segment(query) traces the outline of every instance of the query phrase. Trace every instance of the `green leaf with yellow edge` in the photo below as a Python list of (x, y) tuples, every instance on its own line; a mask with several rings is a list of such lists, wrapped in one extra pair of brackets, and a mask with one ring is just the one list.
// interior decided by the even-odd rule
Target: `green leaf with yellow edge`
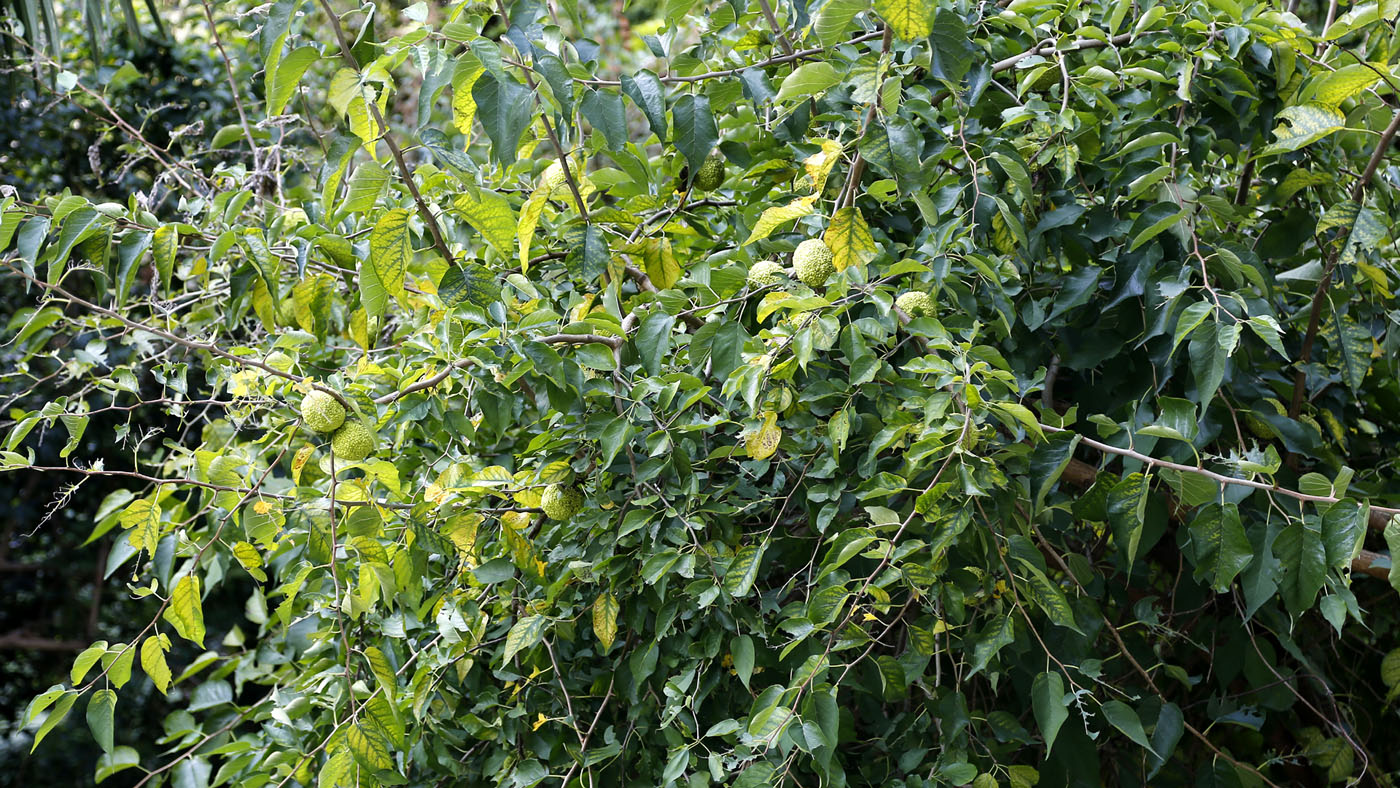
[(617, 632), (617, 620), (620, 610), (619, 602), (611, 592), (605, 592), (597, 597), (592, 607), (592, 622), (595, 635), (598, 639), (604, 653), (610, 649)]
[(756, 546), (750, 545), (740, 548), (731, 560), (723, 578), (723, 587), (732, 597), (741, 598), (747, 595), (753, 587), (766, 547), (765, 543)]
[(519, 653), (529, 649), (541, 642), (545, 630), (548, 624), (548, 618), (538, 615), (530, 615), (522, 618), (514, 624), (507, 635), (501, 664), (508, 664)]
[(1277, 114), (1280, 119), (1287, 121), (1287, 125), (1280, 125), (1274, 131), (1277, 140), (1261, 150), (1259, 156), (1265, 156), (1296, 151), (1345, 127), (1345, 117), (1342, 112), (1334, 107), (1316, 103), (1287, 107)]
[(461, 133), (469, 136), (472, 132), (477, 109), (477, 105), (472, 93), (472, 88), (478, 79), (484, 72), (484, 68), (479, 60), (469, 52), (465, 52), (458, 61), (452, 80), (452, 97), (453, 125)]
[(163, 292), (169, 293), (173, 279), (174, 263), (179, 243), (179, 234), (177, 226), (173, 224), (164, 224), (153, 232), (151, 245), (155, 269)]
[(833, 263), (839, 272), (851, 267), (860, 268), (876, 257), (878, 250), (868, 225), (858, 209), (853, 206), (847, 206), (838, 210), (832, 219), (822, 239), (832, 251)]
[(461, 194), (453, 202), (454, 210), (503, 255), (510, 256), (517, 233), (518, 221), (508, 199), (494, 191), (482, 190), (475, 195), (468, 193)]
[(154, 685), (162, 694), (166, 694), (172, 678), (172, 673), (168, 666), (164, 653), (169, 650), (171, 645), (168, 635), (161, 633), (149, 637), (142, 643), (140, 656), (142, 668), (151, 679)]
[(930, 0), (875, 0), (874, 7), (876, 12), (889, 26), (897, 39), (904, 41), (912, 41), (928, 37), (933, 30), (933, 21), (936, 5)]
[(391, 302), (397, 300), (404, 291), (404, 277), (413, 252), (408, 210), (395, 209), (387, 212), (377, 221), (369, 236), (369, 260), (361, 266), (359, 274), (359, 288), (362, 304), (368, 315), (376, 318), (382, 316)]
[(205, 634), (199, 578), (192, 574), (186, 574), (176, 583), (163, 618), (174, 626), (178, 634), (198, 645), (203, 646)]

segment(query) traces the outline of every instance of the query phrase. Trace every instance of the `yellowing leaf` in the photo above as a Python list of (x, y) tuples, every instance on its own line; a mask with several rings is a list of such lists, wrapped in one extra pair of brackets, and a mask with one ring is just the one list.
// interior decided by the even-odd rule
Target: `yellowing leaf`
[(534, 231), (546, 205), (550, 188), (542, 183), (530, 196), (522, 207), (519, 221), (516, 231), (519, 248), (519, 255), (522, 273), (528, 275), (528, 262)]
[(314, 450), (314, 446), (309, 444), (299, 449), (294, 456), (291, 467), (293, 483), (299, 485), (301, 472)]
[(771, 411), (764, 414), (763, 422), (759, 429), (752, 432), (746, 437), (745, 446), (746, 452), (749, 457), (756, 460), (763, 460), (773, 455), (776, 451), (782, 436), (782, 431), (776, 424), (777, 414)]
[(746, 246), (767, 237), (780, 225), (811, 214), (814, 210), (813, 205), (818, 198), (817, 194), (796, 199), (784, 206), (771, 207), (765, 210), (747, 238), (742, 245)]
[(1384, 63), (1354, 63), (1340, 68), (1319, 79), (1313, 88), (1311, 100), (1319, 104), (1334, 107), (1365, 90), (1390, 73)]
[(539, 615), (530, 615), (522, 618), (515, 623), (507, 635), (501, 664), (508, 664), (513, 658), (517, 654), (535, 646), (542, 640), (543, 633), (548, 623), (548, 619)]
[(614, 641), (617, 630), (617, 619), (620, 608), (618, 601), (613, 594), (605, 592), (597, 597), (592, 608), (593, 629), (604, 652), (608, 651)]
[(838, 210), (827, 229), (823, 240), (832, 251), (833, 263), (839, 272), (853, 266), (858, 268), (873, 260), (878, 251), (875, 242), (868, 226), (858, 209), (853, 206), (847, 206)]
[(887, 22), (897, 39), (909, 41), (928, 37), (932, 32), (935, 5), (929, 0), (876, 0), (874, 6), (876, 13)]
[(820, 141), (821, 150), (805, 159), (803, 163), (804, 169), (811, 184), (813, 194), (820, 194), (823, 190), (828, 176), (835, 165), (840, 159), (842, 148), (841, 144), (832, 140), (824, 139)]
[(643, 247), (643, 258), (646, 273), (656, 287), (662, 290), (670, 288), (679, 280), (681, 269), (674, 256), (670, 238), (652, 238), (645, 241)]
[(1321, 104), (1313, 103), (1285, 108), (1278, 113), (1278, 117), (1288, 122), (1288, 125), (1281, 125), (1273, 131), (1277, 140), (1260, 151), (1260, 156), (1296, 151), (1344, 127), (1345, 117), (1338, 109)]
[(174, 626), (178, 634), (202, 647), (205, 635), (199, 579), (192, 574), (186, 574), (177, 583), (173, 590), (169, 604), (163, 615), (164, 619)]
[(393, 768), (394, 762), (387, 737), (380, 731), (362, 724), (354, 724), (347, 730), (345, 741), (355, 761), (372, 772), (387, 771)]
[(508, 199), (498, 193), (488, 190), (482, 190), (479, 195), (461, 194), (453, 202), (454, 209), (493, 246), (505, 256), (511, 253), (517, 230), (517, 221)]
[(267, 577), (261, 568), (264, 562), (261, 555), (255, 546), (247, 542), (239, 541), (232, 546), (232, 553), (241, 566), (255, 579), (261, 582), (266, 582)]
[(166, 694), (171, 681), (172, 675), (165, 658), (165, 653), (170, 647), (170, 641), (168, 636), (163, 633), (149, 637), (142, 643), (140, 657), (142, 668), (151, 679), (154, 685), (162, 694)]

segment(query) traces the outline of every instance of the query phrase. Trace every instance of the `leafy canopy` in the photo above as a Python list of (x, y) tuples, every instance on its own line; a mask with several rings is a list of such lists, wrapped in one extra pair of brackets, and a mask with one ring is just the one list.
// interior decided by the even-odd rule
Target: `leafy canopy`
[[(90, 535), (113, 545), (108, 570), (149, 602), (150, 620), (79, 654), (69, 677), (30, 705), (36, 743), (78, 707), (104, 751), (97, 778), (132, 769), (151, 785), (821, 785), (1296, 784), (1301, 770), (1335, 782), (1400, 767), (1368, 742), (1389, 723), (1400, 662), (1384, 641), (1396, 620), (1389, 588), (1356, 574), (1396, 581), (1382, 546), (1394, 543), (1397, 317), (1393, 287), (1394, 2), (1358, 6), (1323, 25), (1264, 3), (934, 4), (926, 0), (664, 3), (622, 19), (592, 5), (368, 4), (353, 12), (322, 0), (279, 0), (251, 15), (217, 20), (223, 40), (262, 71), (238, 96), (251, 115), (217, 134), (240, 154), (215, 167), (169, 162), (175, 198), (97, 204), (71, 193), (0, 204), (6, 281), (36, 298), (9, 322), (23, 396), (5, 417), (4, 470), (129, 477), (104, 503)], [(83, 433), (97, 411), (162, 408), (180, 428), (157, 438), (130, 434), (128, 456), (86, 457)], [(172, 703), (160, 743), (122, 739), (122, 700), (141, 673)], [(359, 440), (350, 459), (299, 420), (303, 397), (337, 401)], [(818, 238), (830, 254), (831, 276), (797, 278), (791, 253)], [(69, 466), (36, 467), (30, 440), (62, 425)], [(214, 615), (211, 599), (240, 599), (243, 615)]]

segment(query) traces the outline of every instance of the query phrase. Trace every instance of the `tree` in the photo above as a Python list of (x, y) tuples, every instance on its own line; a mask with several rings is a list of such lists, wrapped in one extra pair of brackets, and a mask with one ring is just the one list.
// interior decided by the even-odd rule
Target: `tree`
[[(1393, 271), (1393, 4), (1365, 5), (1310, 22), (1279, 8), (1228, 3), (935, 5), (917, 0), (665, 4), (625, 34), (578, 4), (339, 9), (327, 1), (277, 0), (256, 29), (237, 16), (212, 29), (216, 40), (261, 61), (262, 84), (233, 86), (244, 163), (214, 168), (169, 161), (179, 210), (168, 214), (66, 194), (3, 205), (0, 241), (9, 282), (35, 299), (11, 319), (19, 389), (40, 403), (11, 410), (0, 458), (6, 472), (123, 482), (91, 527), (147, 612), (118, 642), (98, 642), (27, 709), (36, 745), (68, 716), (84, 716), (104, 754), (97, 776), (142, 774), (139, 785), (817, 785), (1302, 784), (1388, 777), (1400, 764), (1378, 743), (1400, 675), (1389, 553), (1400, 532), (1387, 447), (1397, 433)], [(108, 457), (83, 453), (92, 414), (113, 408), (161, 410), (181, 429)], [(143, 674), (173, 704), (162, 743), (123, 739), (121, 698)], [(37, 462), (35, 436), (63, 427), (63, 464)], [(295, 122), (305, 144), (266, 133)]]

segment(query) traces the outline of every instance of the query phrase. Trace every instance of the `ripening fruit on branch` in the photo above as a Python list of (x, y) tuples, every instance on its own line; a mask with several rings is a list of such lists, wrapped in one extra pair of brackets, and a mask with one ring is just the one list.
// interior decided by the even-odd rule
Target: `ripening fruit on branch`
[(324, 391), (314, 390), (303, 398), (300, 411), (304, 423), (314, 431), (322, 433), (332, 432), (338, 429), (345, 421), (346, 411), (343, 405), (332, 395)]
[(724, 182), (725, 167), (722, 155), (715, 153), (708, 157), (699, 170), (694, 180), (694, 188), (701, 191), (711, 191), (720, 187)]
[(777, 284), (782, 280), (783, 269), (779, 263), (772, 261), (760, 261), (752, 266), (749, 271), (747, 281), (750, 287), (755, 289)]
[(541, 507), (546, 515), (553, 520), (566, 520), (571, 518), (581, 510), (583, 505), (583, 494), (576, 488), (560, 484), (553, 484), (546, 488), (541, 499)]
[(935, 302), (929, 294), (917, 291), (910, 291), (899, 296), (896, 300), (895, 305), (913, 320), (922, 317), (933, 317), (936, 313)]
[(808, 239), (799, 244), (793, 255), (793, 264), (796, 275), (803, 283), (814, 289), (822, 286), (835, 271), (832, 252), (825, 242), (819, 239)]
[(345, 460), (349, 462), (360, 462), (374, 452), (376, 447), (376, 436), (371, 430), (358, 420), (351, 420), (342, 425), (332, 436), (331, 446), (336, 458)]

